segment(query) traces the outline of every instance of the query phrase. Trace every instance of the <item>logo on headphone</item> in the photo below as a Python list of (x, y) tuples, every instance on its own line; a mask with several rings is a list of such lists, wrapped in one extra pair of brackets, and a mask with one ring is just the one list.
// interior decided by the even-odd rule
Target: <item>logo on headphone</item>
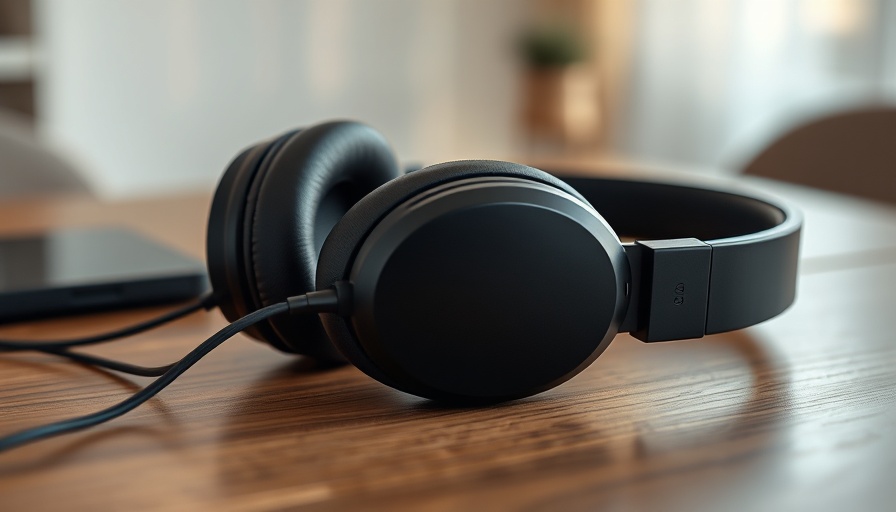
[(685, 287), (684, 283), (677, 283), (674, 290), (673, 305), (681, 305), (684, 303), (684, 299)]

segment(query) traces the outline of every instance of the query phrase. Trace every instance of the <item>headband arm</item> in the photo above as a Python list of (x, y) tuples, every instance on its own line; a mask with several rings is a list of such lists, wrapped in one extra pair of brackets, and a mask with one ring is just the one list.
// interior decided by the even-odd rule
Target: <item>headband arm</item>
[(798, 212), (778, 202), (745, 194), (693, 185), (680, 185), (616, 179), (572, 177), (561, 177), (587, 199), (619, 235), (635, 237), (639, 241), (624, 244), (632, 275), (628, 311), (619, 329), (647, 342), (692, 338), (743, 328), (774, 317), (791, 305), (795, 297), (801, 218)]

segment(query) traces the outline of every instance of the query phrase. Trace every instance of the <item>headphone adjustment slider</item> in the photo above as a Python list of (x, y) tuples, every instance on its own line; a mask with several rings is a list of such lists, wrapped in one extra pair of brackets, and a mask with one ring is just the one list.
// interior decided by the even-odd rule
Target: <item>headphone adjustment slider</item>
[(703, 337), (705, 334), (712, 254), (712, 246), (694, 238), (682, 238), (669, 240), (637, 241), (633, 248), (640, 253), (640, 290), (638, 303), (630, 306), (638, 308), (638, 325), (630, 334), (643, 342), (664, 341)]

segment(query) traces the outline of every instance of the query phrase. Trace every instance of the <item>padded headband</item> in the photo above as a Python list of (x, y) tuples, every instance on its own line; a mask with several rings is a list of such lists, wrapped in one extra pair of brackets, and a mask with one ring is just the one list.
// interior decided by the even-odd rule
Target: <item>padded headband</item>
[(646, 341), (689, 338), (743, 328), (771, 318), (788, 307), (795, 298), (801, 215), (787, 205), (770, 199), (692, 184), (682, 185), (644, 181), (556, 175), (583, 195), (621, 237), (637, 238), (638, 242), (624, 244), (633, 272), (631, 305), (621, 328)]

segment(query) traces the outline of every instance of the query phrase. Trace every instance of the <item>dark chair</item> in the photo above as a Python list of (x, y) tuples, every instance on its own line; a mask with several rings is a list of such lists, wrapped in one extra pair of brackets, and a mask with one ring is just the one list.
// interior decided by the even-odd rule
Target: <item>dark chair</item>
[(745, 166), (743, 173), (761, 176), (896, 204), (896, 107), (890, 106), (844, 112), (819, 119), (793, 129), (776, 140)]

